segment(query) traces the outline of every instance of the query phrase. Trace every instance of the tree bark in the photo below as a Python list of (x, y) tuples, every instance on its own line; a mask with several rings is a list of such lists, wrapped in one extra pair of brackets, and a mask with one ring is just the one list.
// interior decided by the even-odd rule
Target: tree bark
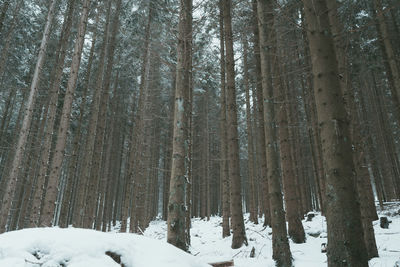
[(246, 121), (247, 131), (248, 163), (248, 167), (249, 199), (250, 221), (257, 224), (258, 222), (258, 217), (255, 200), (255, 180), (254, 157), (253, 130), (252, 129), (252, 117), (250, 103), (250, 95), (248, 67), (248, 46), (247, 37), (243, 41), (243, 55), (244, 83), (246, 98)]
[[(258, 23), (260, 38), (260, 51), (262, 79), (264, 114), (264, 119), (266, 151), (268, 169), (267, 173), (269, 188), (269, 194), (271, 210), (271, 224), (273, 235), (273, 258), (276, 262), (278, 266), (292, 266), (291, 254), (287, 236), (287, 232), (285, 220), (285, 214), (283, 208), (283, 202), (280, 182), (279, 157), (279, 153), (277, 145), (277, 136), (275, 122), (275, 117), (273, 88), (277, 86), (277, 73), (274, 72), (272, 66), (277, 65), (275, 52), (268, 49), (275, 46), (274, 41), (275, 36), (273, 9), (273, 2), (270, 0), (258, 0)], [(275, 79), (270, 80), (271, 75)]]
[(9, 175), (7, 184), (1, 207), (0, 216), (0, 233), (6, 231), (6, 227), (9, 213), (18, 180), (19, 171), (21, 165), (31, 123), (33, 114), (34, 106), (42, 69), (45, 59), (47, 46), (50, 36), (50, 31), (55, 11), (56, 0), (53, 0), (50, 5), (46, 23), (38, 57), (33, 77), (31, 84), (29, 96), (21, 129), (11, 169)]
[(221, 156), (220, 167), (221, 171), (222, 191), (222, 215), (223, 219), (222, 226), (222, 234), (223, 238), (229, 236), (230, 236), (230, 225), (229, 221), (230, 213), (230, 198), (229, 179), (227, 147), (227, 133), (226, 110), (226, 94), (225, 71), (225, 52), (224, 45), (225, 47), (223, 12), (223, 0), (219, 0), (219, 8), (220, 10), (219, 19), (220, 49), (220, 79), (221, 95), (220, 99), (221, 105), (220, 126), (221, 142)]
[(233, 234), (232, 243), (231, 247), (234, 249), (240, 248), (243, 244), (247, 244), (247, 239), (245, 231), (242, 207), (241, 183), (239, 159), (238, 129), (236, 99), (235, 78), (235, 67), (233, 45), (231, 9), (231, 0), (224, 0), (224, 9), (223, 7), (224, 20), (226, 59), (226, 75), (227, 79), (226, 88), (226, 104), (227, 108), (226, 112), (227, 120), (227, 135), (228, 157), (228, 165), (230, 180), (230, 197), (231, 219)]
[(188, 247), (185, 228), (185, 194), (184, 189), (186, 181), (186, 171), (185, 167), (187, 132), (187, 121), (188, 111), (186, 110), (190, 87), (192, 38), (192, 0), (180, 0), (180, 7), (179, 32), (177, 54), (178, 58), (177, 65), (174, 112), (173, 147), (170, 186), (170, 192), (168, 204), (168, 218), (167, 222), (168, 226), (167, 238), (167, 242), (181, 249), (186, 251)]
[(63, 162), (67, 136), (70, 123), (70, 117), (74, 93), (77, 81), (83, 46), (86, 29), (89, 10), (91, 0), (85, 0), (83, 4), (79, 26), (77, 39), (75, 43), (74, 51), (71, 64), (71, 73), (69, 78), (62, 110), (61, 117), (53, 159), (50, 168), (50, 172), (45, 199), (44, 201), (43, 212), (41, 219), (41, 224), (48, 226), (55, 225), (54, 215), (58, 192), (58, 183), (61, 172), (62, 162)]
[(307, 32), (312, 60), (312, 67), (314, 78), (314, 93), (317, 107), (318, 121), (321, 131), (322, 150), (326, 176), (326, 210), (328, 234), (328, 266), (368, 266), (368, 259), (363, 236), (362, 226), (359, 203), (356, 198), (357, 194), (354, 183), (354, 167), (352, 159), (352, 149), (350, 139), (350, 135), (345, 106), (342, 100), (342, 94), (340, 88), (339, 73), (334, 46), (334, 41), (326, 12), (328, 11), (326, 0), (315, 1), (311, 0), (303, 0), (307, 27)]
[(88, 197), (91, 196), (97, 196), (98, 186), (96, 185), (104, 183), (99, 180), (101, 175), (101, 166), (102, 154), (104, 154), (103, 149), (105, 131), (107, 114), (107, 110), (109, 103), (109, 93), (112, 73), (114, 62), (114, 56), (116, 44), (116, 39), (119, 28), (119, 15), (121, 7), (121, 0), (118, 0), (116, 6), (112, 24), (111, 35), (110, 40), (104, 40), (108, 42), (107, 61), (107, 67), (104, 74), (103, 83), (99, 86), (102, 86), (102, 92), (97, 120), (96, 131), (93, 153), (92, 164), (90, 175), (90, 185), (94, 185), (89, 188), (86, 201), (84, 227), (91, 228), (91, 226), (94, 222), (95, 218), (95, 209), (97, 205), (94, 197)]
[(254, 37), (254, 48), (255, 64), (256, 86), (257, 103), (258, 125), (258, 136), (257, 134), (258, 152), (257, 157), (260, 163), (260, 181), (262, 188), (262, 199), (264, 218), (264, 226), (271, 225), (271, 216), (270, 207), (269, 190), (268, 179), (267, 172), (268, 174), (267, 164), (265, 131), (264, 118), (264, 105), (263, 90), (261, 69), (260, 46), (260, 35), (259, 33), (257, 16), (258, 16), (257, 0), (253, 0), (252, 7), (253, 5), (254, 27), (253, 25)]
[(46, 121), (46, 129), (44, 133), (42, 149), (39, 157), (41, 161), (33, 198), (32, 209), (30, 219), (30, 227), (36, 227), (40, 225), (40, 211), (46, 178), (50, 161), (49, 157), (52, 143), (53, 133), (56, 132), (55, 126), (57, 106), (59, 91), (63, 72), (67, 46), (72, 24), (74, 8), (76, 1), (72, 0), (68, 2), (68, 10), (64, 18), (64, 23), (63, 28), (59, 42), (56, 57), (55, 67), (52, 74), (52, 81), (50, 87), (48, 105), (45, 106), (46, 109), (44, 119)]

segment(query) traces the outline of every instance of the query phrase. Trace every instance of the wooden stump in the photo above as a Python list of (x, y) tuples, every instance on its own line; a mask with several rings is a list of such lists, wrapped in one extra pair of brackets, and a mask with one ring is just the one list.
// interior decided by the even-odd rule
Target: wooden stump
[(389, 224), (390, 222), (387, 217), (380, 217), (380, 227), (386, 229), (390, 228), (389, 227)]
[(254, 258), (255, 256), (255, 247), (252, 247), (252, 249), (250, 253), (250, 258)]

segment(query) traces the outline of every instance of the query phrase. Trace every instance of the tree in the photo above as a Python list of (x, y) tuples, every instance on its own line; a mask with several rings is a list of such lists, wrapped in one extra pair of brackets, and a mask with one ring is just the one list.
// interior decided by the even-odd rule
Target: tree
[(24, 151), (27, 143), (28, 136), (33, 114), (34, 106), (42, 69), (45, 59), (47, 46), (50, 36), (50, 32), (54, 17), (56, 0), (53, 0), (50, 4), (45, 27), (38, 57), (33, 77), (30, 88), (29, 98), (26, 107), (23, 121), (12, 165), (9, 175), (5, 194), (4, 195), (1, 207), (0, 218), (0, 232), (4, 232), (6, 230), (7, 222), (12, 200), (15, 192)]
[(71, 64), (71, 72), (69, 78), (65, 97), (61, 117), (60, 125), (55, 148), (53, 156), (53, 160), (50, 167), (50, 173), (45, 197), (43, 207), (43, 213), (41, 219), (41, 224), (47, 226), (56, 225), (54, 213), (57, 202), (58, 188), (59, 177), (61, 173), (62, 162), (63, 162), (65, 150), (67, 135), (70, 123), (70, 116), (73, 98), (74, 93), (77, 81), (83, 46), (87, 23), (90, 4), (91, 0), (85, 0), (82, 7), (81, 15), (79, 24), (77, 40), (75, 41), (74, 52)]
[(175, 96), (174, 107), (174, 120), (173, 137), (172, 160), (170, 184), (170, 192), (168, 204), (168, 229), (167, 242), (181, 249), (186, 251), (188, 247), (186, 236), (185, 223), (186, 214), (185, 205), (185, 194), (184, 190), (186, 181), (186, 170), (185, 165), (187, 136), (187, 115), (188, 117), (187, 104), (189, 95), (191, 68), (191, 51), (192, 13), (192, 0), (180, 0), (180, 7), (179, 30), (177, 55), (178, 59), (177, 63)]
[(225, 51), (224, 46), (225, 42), (224, 33), (223, 0), (219, 0), (219, 7), (220, 11), (219, 18), (220, 52), (220, 79), (221, 95), (220, 100), (221, 104), (220, 126), (221, 138), (221, 164), (220, 166), (221, 170), (222, 192), (222, 213), (223, 221), (222, 228), (223, 226), (222, 236), (225, 237), (230, 236), (230, 225), (229, 221), (230, 213), (230, 208), (229, 204), (230, 202), (229, 177), (227, 155), (227, 146), (226, 111), (226, 94), (225, 71)]
[[(276, 46), (273, 10), (273, 0), (258, 0), (258, 22), (260, 41), (260, 51), (262, 82), (263, 96), (265, 137), (266, 151), (268, 171), (267, 171), (269, 190), (269, 195), (271, 211), (271, 225), (273, 232), (273, 257), (279, 266), (291, 266), (292, 264), (290, 248), (288, 243), (287, 234), (280, 181), (279, 156), (279, 152), (277, 146), (277, 136), (275, 124), (274, 96), (273, 95), (274, 87), (279, 87), (279, 75), (276, 69), (277, 63)], [(271, 76), (273, 77), (271, 82)]]
[(226, 112), (227, 122), (227, 135), (228, 157), (228, 167), (230, 179), (230, 201), (231, 219), (233, 234), (232, 243), (231, 247), (235, 249), (240, 248), (243, 244), (247, 244), (247, 240), (245, 232), (242, 209), (241, 194), (241, 185), (239, 161), (239, 153), (237, 119), (236, 99), (234, 59), (231, 11), (231, 0), (225, 0), (223, 9), (224, 19), (225, 40), (226, 58), (226, 76), (227, 80), (226, 85), (226, 104), (227, 108)]
[(326, 187), (326, 209), (328, 236), (328, 266), (343, 266), (344, 262), (349, 266), (368, 266), (368, 260), (363, 235), (359, 204), (356, 198), (356, 191), (354, 185), (354, 169), (350, 136), (345, 107), (342, 97), (333, 38), (329, 22), (329, 17), (325, 15), (328, 9), (326, 0), (315, 1), (303, 0), (310, 51), (312, 59), (312, 67), (314, 79), (314, 92), (321, 134), (322, 152), (325, 169)]

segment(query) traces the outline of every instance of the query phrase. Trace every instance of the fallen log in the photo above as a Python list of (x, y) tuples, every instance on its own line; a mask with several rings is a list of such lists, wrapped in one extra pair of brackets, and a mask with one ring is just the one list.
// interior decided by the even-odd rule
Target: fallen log
[(234, 261), (232, 260), (228, 261), (224, 261), (220, 262), (210, 263), (209, 264), (214, 267), (227, 267), (234, 266)]

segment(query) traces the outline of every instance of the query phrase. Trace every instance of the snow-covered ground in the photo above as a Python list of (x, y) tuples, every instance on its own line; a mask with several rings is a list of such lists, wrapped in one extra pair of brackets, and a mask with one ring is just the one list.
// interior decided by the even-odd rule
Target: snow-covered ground
[[(98, 232), (93, 230), (68, 228), (70, 229), (50, 228), (36, 228), (10, 232), (0, 235), (0, 267), (7, 267), (115, 267), (122, 266), (116, 262), (121, 261), (127, 267), (209, 267), (209, 265), (202, 263), (200, 259), (186, 253), (164, 242), (133, 234), (124, 234), (111, 232), (107, 233)], [(116, 255), (120, 255), (120, 259), (117, 258)], [(110, 256), (115, 256), (115, 260)]]
[[(231, 249), (231, 236), (222, 240), (222, 229), (221, 225), (222, 219), (219, 217), (211, 217), (210, 221), (195, 219), (192, 224), (191, 235), (191, 253), (204, 262), (216, 262), (234, 259), (235, 267), (259, 267), (274, 266), (272, 255), (271, 228), (266, 228), (262, 226), (262, 220), (257, 226), (249, 221), (246, 215), (246, 232), (249, 244), (239, 249)], [(307, 242), (304, 244), (297, 244), (290, 242), (291, 251), (294, 259), (294, 263), (296, 267), (314, 267), (327, 266), (327, 262), (326, 254), (321, 253), (321, 244), (327, 242), (326, 225), (325, 217), (318, 214), (309, 222), (303, 220), (304, 229), (307, 235)], [(380, 257), (372, 259), (369, 265), (375, 267), (398, 267), (395, 262), (400, 260), (400, 206), (398, 202), (387, 207), (380, 215), (388, 216), (391, 222), (388, 229), (381, 229), (378, 221), (374, 221), (374, 227), (377, 245)], [(152, 222), (150, 226), (145, 232), (145, 236), (166, 241), (166, 223), (160, 220)], [(255, 248), (255, 257), (250, 259), (250, 253), (253, 247)]]
[[(42, 228), (28, 229), (6, 233), (0, 235), (0, 267), (93, 267), (113, 267), (122, 266), (116, 262), (121, 261), (125, 267), (206, 267), (208, 263), (229, 260), (233, 259), (236, 267), (258, 267), (275, 266), (272, 257), (271, 229), (263, 227), (261, 222), (257, 225), (250, 223), (246, 216), (246, 232), (249, 245), (236, 250), (230, 249), (231, 237), (222, 239), (221, 217), (212, 217), (210, 221), (195, 219), (192, 224), (191, 235), (191, 255), (185, 253), (166, 243), (166, 222), (159, 220), (153, 221), (145, 232), (143, 236), (132, 234), (123, 234), (114, 232), (104, 233), (91, 230), (77, 229)], [(400, 266), (400, 203), (387, 204), (387, 209), (379, 214), (388, 217), (391, 222), (388, 230), (380, 228), (378, 220), (374, 222), (375, 234), (380, 257), (370, 260), (370, 266), (379, 267), (389, 267)], [(307, 235), (307, 242), (303, 244), (290, 243), (291, 249), (296, 267), (314, 267), (326, 266), (326, 255), (321, 252), (321, 244), (326, 242), (326, 227), (325, 218), (317, 214), (310, 223), (304, 220), (303, 224)], [(255, 257), (250, 259), (250, 253), (254, 246), (255, 252)]]

